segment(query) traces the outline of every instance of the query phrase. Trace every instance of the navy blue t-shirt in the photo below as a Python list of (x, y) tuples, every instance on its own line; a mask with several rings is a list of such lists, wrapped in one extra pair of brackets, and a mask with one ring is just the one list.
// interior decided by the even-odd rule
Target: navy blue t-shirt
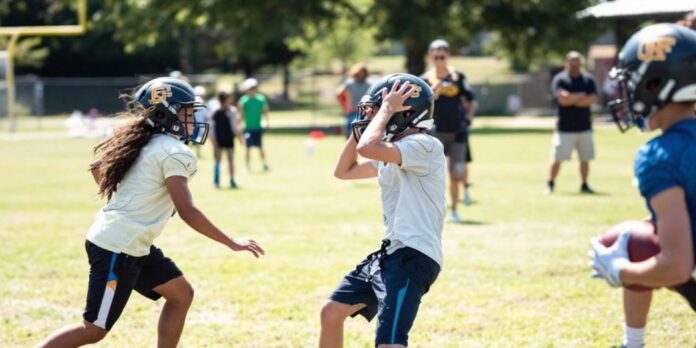
[[(661, 135), (651, 140), (639, 149), (635, 158), (635, 174), (640, 192), (645, 199), (653, 220), (657, 223), (655, 214), (650, 204), (650, 200), (659, 193), (674, 187), (681, 187), (684, 191), (689, 214), (692, 226), (691, 225), (692, 236), (696, 228), (696, 119), (681, 120), (669, 128)], [(696, 252), (696, 235), (693, 239), (695, 254)]]
[[(564, 132), (580, 132), (592, 129), (591, 122), (591, 112), (590, 107), (566, 106), (558, 105), (556, 101), (558, 118), (557, 125), (557, 130)], [(596, 86), (594, 80), (589, 74), (584, 73), (573, 79), (568, 72), (564, 70), (554, 76), (551, 86), (551, 90), (556, 102), (555, 95), (562, 89), (572, 93), (578, 93), (583, 92), (587, 94), (596, 94)]]
[[(466, 117), (468, 111), (463, 108), (460, 97), (464, 97), (470, 101), (474, 101), (476, 97), (474, 91), (468, 83), (464, 74), (458, 71), (454, 71), (443, 79), (437, 98), (434, 104), (434, 122), (436, 131), (446, 133), (457, 133), (467, 130), (468, 123)], [(436, 85), (439, 81), (432, 70), (423, 75), (424, 80), (432, 86)]]

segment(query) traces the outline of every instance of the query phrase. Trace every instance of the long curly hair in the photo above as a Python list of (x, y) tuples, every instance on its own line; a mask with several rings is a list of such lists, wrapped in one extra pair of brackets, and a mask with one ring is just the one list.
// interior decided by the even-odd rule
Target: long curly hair
[(90, 165), (90, 170), (96, 170), (99, 174), (99, 195), (110, 200), (119, 183), (125, 176), (138, 157), (142, 149), (149, 141), (156, 130), (148, 119), (155, 108), (146, 109), (136, 102), (131, 95), (123, 94), (119, 98), (126, 102), (126, 110), (114, 116), (128, 119), (125, 124), (117, 128), (110, 137), (96, 146), (94, 152), (98, 159)]

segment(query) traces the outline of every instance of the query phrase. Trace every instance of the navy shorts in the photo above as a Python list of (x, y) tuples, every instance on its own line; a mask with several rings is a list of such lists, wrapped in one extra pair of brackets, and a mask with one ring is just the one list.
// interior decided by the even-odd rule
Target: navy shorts
[(83, 316), (84, 320), (109, 331), (121, 314), (133, 290), (135, 290), (144, 296), (153, 300), (158, 300), (162, 296), (152, 289), (184, 274), (180, 270), (171, 259), (165, 256), (159, 248), (151, 246), (149, 255), (136, 257), (121, 253), (115, 253), (101, 248), (87, 240), (85, 245), (90, 266), (89, 284), (85, 309)]
[(424, 254), (412, 248), (405, 247), (397, 250), (390, 255), (385, 255), (382, 260), (371, 255), (360, 263), (355, 270), (346, 275), (331, 295), (330, 300), (350, 305), (363, 304), (367, 306), (351, 316), (361, 315), (369, 321), (376, 316), (378, 317), (375, 345), (384, 344), (401, 344), (408, 347), (408, 334), (413, 324), (423, 295), (427, 292), (439, 274), (440, 266), (433, 260)]
[(263, 130), (245, 130), (244, 134), (247, 148), (248, 147), (262, 147), (262, 144)]

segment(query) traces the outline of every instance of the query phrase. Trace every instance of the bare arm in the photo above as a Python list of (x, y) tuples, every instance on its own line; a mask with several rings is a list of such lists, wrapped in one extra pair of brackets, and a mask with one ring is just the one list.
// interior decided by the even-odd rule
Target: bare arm
[(578, 106), (577, 103), (588, 95), (584, 93), (571, 93), (565, 90), (561, 89), (554, 95), (559, 105), (564, 106)]
[(593, 105), (597, 100), (597, 95), (595, 94), (585, 94), (585, 95), (579, 98), (575, 104), (575, 106), (584, 107), (589, 107)]
[(460, 99), (461, 99), (461, 103), (465, 110), (467, 110), (467, 118), (471, 124), (475, 116), (478, 106), (478, 104), (476, 100), (471, 101), (464, 96), (461, 96)]
[(638, 284), (655, 287), (676, 285), (685, 282), (690, 278), (694, 263), (691, 230), (691, 223), (686, 204), (685, 195), (683, 189), (679, 187), (674, 187), (666, 190), (653, 197), (650, 202), (657, 216), (657, 229), (659, 233), (659, 242), (661, 251), (658, 255), (642, 262), (630, 263), (621, 270), (620, 275), (622, 282), (626, 284)]
[(335, 168), (334, 175), (337, 178), (346, 180), (353, 179), (357, 179), (372, 178), (377, 176), (377, 170), (371, 161), (359, 158), (356, 148), (357, 144), (353, 136), (350, 136), (344, 145)]
[(165, 179), (166, 187), (180, 217), (185, 222), (192, 228), (199, 233), (230, 248), (235, 251), (240, 251), (245, 250), (250, 252), (257, 258), (264, 254), (264, 250), (253, 240), (236, 240), (228, 236), (213, 224), (199, 209), (194, 206), (191, 194), (187, 184), (188, 178), (181, 176), (172, 176)]
[(386, 89), (382, 91), (382, 105), (368, 126), (361, 138), (357, 146), (357, 150), (358, 154), (366, 158), (386, 162), (401, 164), (402, 160), (401, 154), (399, 149), (394, 143), (382, 141), (387, 124), (392, 115), (397, 112), (408, 110), (411, 106), (404, 106), (404, 102), (414, 94), (415, 90), (408, 82), (403, 84), (400, 89), (398, 81), (393, 84), (391, 91), (387, 92)]

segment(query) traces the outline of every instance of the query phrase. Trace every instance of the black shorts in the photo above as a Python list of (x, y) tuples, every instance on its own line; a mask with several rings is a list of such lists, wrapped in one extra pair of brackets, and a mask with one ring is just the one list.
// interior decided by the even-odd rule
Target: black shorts
[(135, 257), (120, 253), (115, 253), (101, 248), (87, 240), (85, 245), (90, 266), (89, 284), (85, 309), (83, 316), (84, 320), (109, 331), (121, 314), (133, 290), (154, 301), (162, 296), (152, 289), (156, 287), (183, 275), (181, 271), (172, 260), (165, 256), (159, 248), (151, 246), (149, 256)]
[(673, 289), (685, 298), (693, 310), (696, 311), (696, 281), (693, 280), (695, 279), (691, 279), (685, 283), (675, 286)]
[(262, 147), (262, 144), (263, 130), (258, 129), (260, 130), (246, 130), (244, 133), (247, 148), (248, 147)]
[(356, 269), (346, 275), (331, 295), (330, 300), (350, 305), (365, 303), (366, 307), (351, 316), (362, 315), (369, 321), (378, 314), (377, 331), (375, 345), (384, 344), (401, 344), (408, 347), (408, 334), (414, 322), (422, 296), (426, 293), (439, 274), (440, 266), (433, 260), (424, 254), (414, 249), (406, 247), (398, 250), (391, 254), (384, 257), (381, 265), (378, 257), (368, 257), (359, 264)]

